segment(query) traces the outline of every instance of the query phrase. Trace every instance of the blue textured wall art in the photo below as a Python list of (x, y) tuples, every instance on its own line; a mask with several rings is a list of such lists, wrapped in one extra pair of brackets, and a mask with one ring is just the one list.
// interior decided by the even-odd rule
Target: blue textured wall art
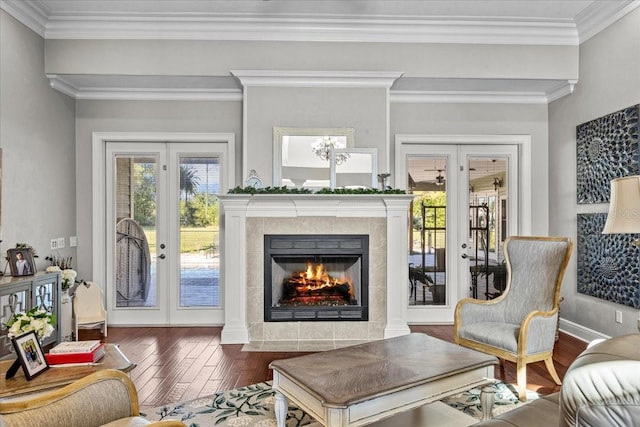
[(638, 128), (639, 104), (618, 111), (580, 125), (576, 127), (577, 153), (577, 204), (604, 203), (609, 202), (610, 192), (610, 180), (614, 178), (638, 174), (639, 147), (638, 142)]
[(632, 244), (632, 240), (639, 239), (637, 234), (601, 234), (606, 220), (607, 213), (594, 213), (590, 214), (577, 214), (577, 292), (612, 302), (640, 309), (640, 248)]

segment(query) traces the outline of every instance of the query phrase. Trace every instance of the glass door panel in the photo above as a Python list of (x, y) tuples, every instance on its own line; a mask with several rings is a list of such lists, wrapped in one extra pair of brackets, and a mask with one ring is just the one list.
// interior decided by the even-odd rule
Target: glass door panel
[(466, 235), (460, 247), (463, 251), (462, 258), (468, 261), (459, 264), (465, 269), (463, 277), (468, 277), (468, 296), (485, 300), (492, 299), (502, 294), (506, 286), (506, 266), (504, 262), (503, 243), (507, 236), (517, 233), (517, 221), (511, 221), (517, 211), (517, 185), (513, 185), (517, 178), (517, 148), (513, 146), (489, 146), (490, 154), (481, 147), (466, 147), (461, 149), (465, 180), (468, 184), (467, 202), (468, 212), (464, 223), (460, 222), (460, 228), (464, 230)]
[(409, 263), (409, 278), (410, 284), (409, 305), (444, 305), (446, 301), (447, 268), (446, 264), (447, 220), (447, 157), (432, 156), (409, 156), (408, 161), (408, 173), (411, 192), (415, 197), (411, 204), (412, 228), (410, 235), (411, 248)]
[(116, 307), (157, 307), (157, 263), (156, 242), (158, 162), (157, 155), (134, 155), (116, 154), (114, 175), (116, 179), (114, 199), (116, 220), (115, 267), (115, 295)]
[[(478, 158), (472, 157), (468, 159), (469, 181), (469, 219), (470, 229), (469, 238), (471, 283), (470, 288), (472, 296), (476, 298), (490, 299), (500, 295), (504, 289), (506, 273), (502, 251), (502, 242), (506, 233), (502, 232), (502, 227), (506, 227), (506, 212), (500, 212), (500, 201), (502, 196), (505, 206), (508, 195), (507, 188), (508, 184), (506, 175), (508, 160), (504, 158)], [(499, 219), (501, 214), (505, 214), (503, 222)]]
[(109, 323), (116, 325), (140, 324), (163, 325), (169, 322), (167, 307), (169, 296), (166, 253), (168, 238), (166, 198), (166, 143), (133, 143), (119, 142), (106, 144), (105, 169), (107, 173), (106, 217), (107, 248), (106, 255), (107, 279), (104, 287)]
[(220, 189), (220, 159), (216, 157), (201, 157), (188, 156), (180, 158), (180, 245), (180, 258), (179, 301), (180, 307), (220, 307), (219, 234), (218, 219), (219, 207), (217, 195)]

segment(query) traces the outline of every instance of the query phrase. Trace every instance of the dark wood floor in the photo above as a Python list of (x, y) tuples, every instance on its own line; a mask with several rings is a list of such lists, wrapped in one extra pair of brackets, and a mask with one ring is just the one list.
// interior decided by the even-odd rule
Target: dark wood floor
[[(272, 379), (272, 374), (268, 367), (270, 361), (302, 355), (306, 353), (242, 352), (242, 345), (220, 345), (221, 328), (215, 327), (133, 328), (119, 328), (113, 327), (108, 330), (107, 342), (118, 343), (123, 351), (137, 366), (130, 375), (138, 390), (141, 409), (146, 409), (167, 403), (204, 396), (217, 392)], [(562, 379), (568, 367), (578, 354), (586, 348), (585, 343), (561, 332), (554, 355), (555, 366)], [(547, 394), (559, 390), (548, 374), (543, 362), (529, 365), (527, 372), (528, 389)], [(453, 343), (453, 326), (413, 326), (411, 331), (422, 332)], [(506, 361), (504, 367), (496, 369), (496, 378), (508, 383), (516, 383), (515, 364)], [(92, 331), (82, 331), (81, 339), (96, 339)]]

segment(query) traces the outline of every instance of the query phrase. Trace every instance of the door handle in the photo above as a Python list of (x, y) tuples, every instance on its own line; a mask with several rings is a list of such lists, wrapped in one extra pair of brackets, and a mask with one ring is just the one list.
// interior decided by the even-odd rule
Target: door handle
[(158, 257), (161, 259), (165, 259), (166, 257), (166, 255), (164, 254), (160, 254)]
[(464, 259), (468, 258), (468, 255), (465, 253), (464, 253), (460, 256)]

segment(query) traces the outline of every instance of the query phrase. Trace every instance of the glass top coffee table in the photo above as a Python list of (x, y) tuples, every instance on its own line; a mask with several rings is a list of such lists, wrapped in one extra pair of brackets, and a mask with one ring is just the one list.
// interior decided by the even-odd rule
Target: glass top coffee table
[(273, 362), (269, 365), (273, 371), (273, 389), (277, 392), (275, 409), (278, 427), (285, 427), (288, 399), (293, 402), (324, 426), (358, 426), (365, 425), (444, 398), (472, 388), (493, 382), (494, 366), (499, 361), (496, 357), (440, 340), (424, 334), (415, 333), (407, 335)]
[(136, 364), (131, 362), (122, 352), (119, 348), (117, 344), (107, 343), (105, 346), (105, 356), (96, 363), (74, 364), (74, 366), (52, 365), (49, 369), (30, 380), (26, 379), (22, 370), (20, 368), (13, 378), (6, 379), (5, 374), (14, 361), (13, 359), (4, 360), (0, 361), (0, 400), (10, 398), (20, 397), (22, 395), (60, 387), (69, 384), (94, 372), (105, 369), (116, 369), (126, 373), (135, 368)]

